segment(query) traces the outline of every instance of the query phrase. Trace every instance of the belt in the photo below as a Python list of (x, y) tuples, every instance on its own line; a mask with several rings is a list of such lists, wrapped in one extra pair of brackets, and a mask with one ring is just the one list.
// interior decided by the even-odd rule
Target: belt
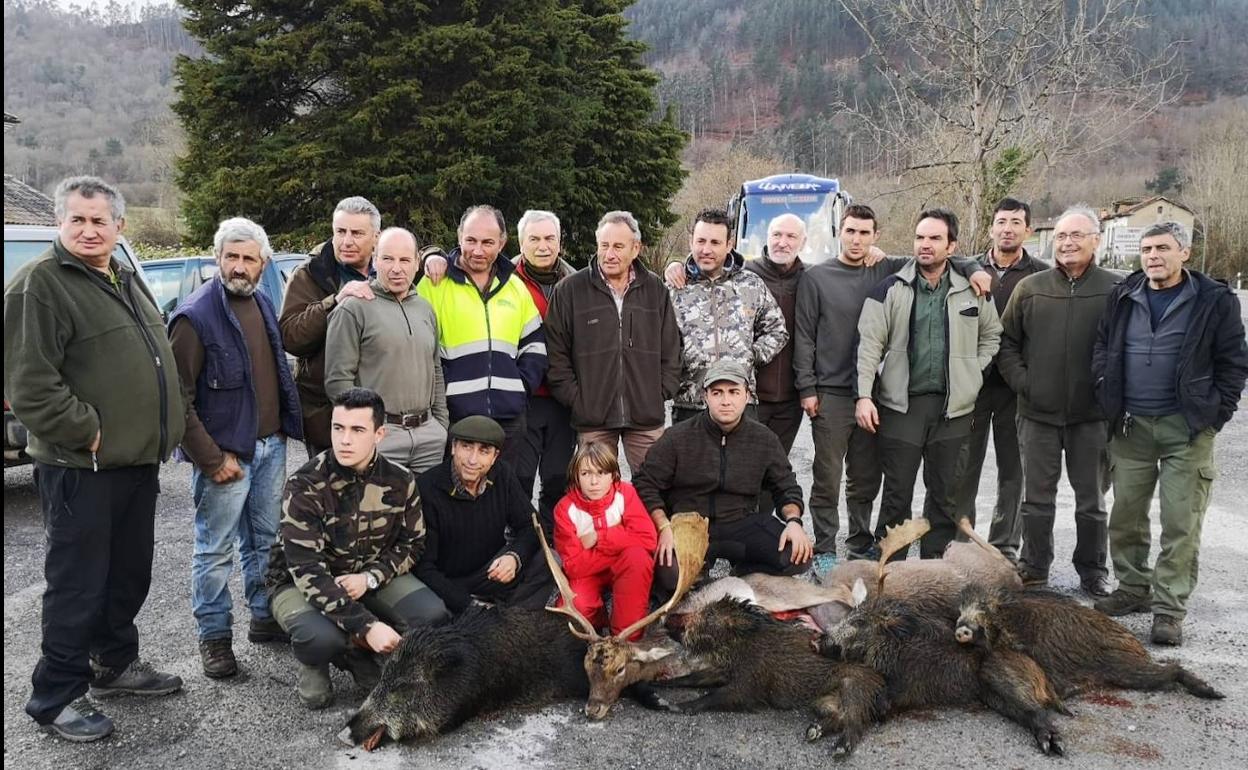
[(411, 429), (419, 427), (425, 423), (430, 417), (430, 411), (426, 410), (418, 413), (408, 413), (404, 414), (386, 413), (385, 416), (386, 423), (398, 425), (406, 429)]

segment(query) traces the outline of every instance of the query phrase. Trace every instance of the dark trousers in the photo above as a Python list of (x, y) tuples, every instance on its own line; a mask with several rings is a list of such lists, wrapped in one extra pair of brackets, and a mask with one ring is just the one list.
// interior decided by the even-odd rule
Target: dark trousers
[(159, 488), (157, 464), (93, 471), (36, 463), (36, 467), (46, 533), (45, 568), (46, 589), (43, 595), (41, 656), (32, 677), (33, 691), (25, 710), (40, 724), (50, 723), (66, 705), (86, 692), (92, 677), (91, 663), (119, 672), (138, 658), (138, 631), (133, 621), (146, 599), (150, 585), (154, 543), (154, 515)]
[[(877, 540), (885, 537), (886, 527), (899, 524), (910, 518), (915, 483), (921, 463), (925, 488), (931, 497), (931, 508), (926, 512), (931, 528), (920, 542), (920, 558), (940, 558), (957, 531), (954, 517), (953, 484), (959, 451), (970, 430), (971, 414), (948, 420), (945, 416), (945, 396), (941, 394), (910, 396), (908, 412), (902, 413), (880, 406), (879, 457), (884, 479), (880, 516), (875, 532)], [(904, 550), (893, 558), (906, 558)]]
[(842, 476), (844, 481), (848, 523), (846, 545), (849, 558), (867, 558), (874, 543), (871, 527), (872, 510), (881, 485), (881, 471), (879, 462), (877, 436), (857, 427), (855, 417), (855, 399), (851, 396), (823, 393), (818, 396), (819, 406), (817, 416), (810, 421), (814, 450), (813, 475), (809, 504), (815, 538), (815, 553), (836, 553), (836, 535), (839, 530), (839, 504)]
[[(292, 653), (304, 665), (319, 666), (338, 661), (350, 648), (350, 638), (340, 627), (307, 601), (300, 590), (292, 584), (274, 593), (271, 603), (273, 615), (281, 627), (290, 634)], [(450, 616), (441, 599), (430, 589), (408, 572), (397, 576), (376, 591), (367, 591), (360, 600), (372, 613), (401, 635), (417, 626), (434, 624)]]
[[(787, 544), (783, 551), (777, 549), (784, 525), (772, 515), (754, 513), (736, 521), (725, 523), (711, 522), (709, 544), (705, 564), (710, 567), (718, 557), (732, 562), (734, 572), (741, 575), (755, 573), (791, 576), (806, 571), (810, 562), (792, 564), (792, 544)], [(654, 581), (668, 595), (677, 588), (678, 566), (673, 565), (655, 565)]]
[(1051, 426), (1021, 416), (1017, 421), (1024, 473), (1024, 491), (1021, 513), (1024, 531), (1019, 570), (1029, 577), (1047, 578), (1053, 558), (1053, 527), (1055, 518), (1057, 485), (1060, 479), (1064, 452), (1067, 477), (1075, 496), (1076, 545), (1072, 561), (1082, 580), (1107, 575), (1108, 517), (1104, 500), (1105, 482), (1108, 478), (1107, 425), (1103, 420), (1064, 426)]
[(472, 596), (493, 603), (529, 609), (539, 609), (545, 606), (550, 598), (555, 586), (550, 570), (543, 556), (540, 552), (523, 565), (518, 575), (508, 584), (488, 579), (488, 571), (491, 560), (472, 573), (451, 579)]
[[(779, 439), (786, 455), (790, 453), (801, 425), (803, 414), (798, 398), (789, 401), (777, 402), (758, 401), (757, 410), (757, 420), (769, 428)], [(774, 503), (769, 494), (762, 494), (758, 499), (757, 507), (760, 513), (769, 514), (774, 511)]]
[[(982, 471), (986, 456), (990, 429), (992, 434), (997, 475), (996, 498), (989, 533), (989, 542), (1009, 557), (1016, 558), (1022, 537), (1022, 524), (1019, 512), (1021, 504), (1023, 477), (1016, 422), (1017, 396), (1005, 383), (990, 383), (981, 389), (972, 418), (971, 431), (960, 451), (955, 476), (954, 501), (956, 518), (967, 517), (973, 526), (976, 521), (976, 504)], [(931, 511), (932, 498), (929, 491), (925, 501), (925, 516)]]
[(513, 467), (524, 491), (532, 497), (535, 479), (540, 476), (541, 490), (538, 510), (546, 532), (553, 532), (553, 515), (554, 507), (567, 490), (567, 467), (577, 443), (577, 433), (571, 426), (569, 409), (552, 398), (536, 395), (529, 401), (526, 432), (518, 447)]

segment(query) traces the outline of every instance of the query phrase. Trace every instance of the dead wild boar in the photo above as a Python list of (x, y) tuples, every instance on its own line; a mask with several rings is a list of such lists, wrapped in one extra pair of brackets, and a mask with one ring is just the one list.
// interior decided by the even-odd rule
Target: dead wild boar
[[(963, 646), (953, 640), (951, 623), (913, 603), (890, 597), (886, 589), (869, 596), (861, 579), (853, 586), (857, 606), (838, 627), (819, 641), (820, 652), (834, 659), (868, 666), (883, 677), (889, 711), (938, 706), (967, 706), (983, 704), (1027, 728), (1043, 754), (1062, 755), (1065, 748), (1052, 716), (1067, 712), (1040, 666), (1023, 652)], [(917, 519), (892, 529), (881, 545), (880, 580), (887, 585), (885, 564), (891, 553), (921, 536), (928, 526), (925, 520)]]
[(997, 650), (1007, 649), (1027, 653), (1039, 663), (1063, 698), (1084, 689), (1106, 686), (1149, 691), (1182, 688), (1200, 698), (1219, 699), (1224, 695), (1174, 661), (1156, 662), (1133, 634), (1113, 619), (1069, 597), (1047, 591), (1029, 591), (967, 587), (962, 593), (955, 637), (961, 644)]
[(687, 713), (710, 711), (750, 711), (766, 707), (784, 710), (810, 707), (816, 716), (806, 731), (807, 740), (814, 741), (826, 735), (835, 737), (834, 750), (838, 753), (851, 754), (867, 728), (885, 712), (884, 683), (879, 675), (865, 666), (843, 664), (816, 654), (812, 646), (813, 635), (808, 628), (795, 622), (776, 620), (764, 608), (727, 596), (713, 602), (686, 616), (681, 642), (689, 652), (705, 663), (706, 670), (659, 684), (683, 687), (712, 687), (705, 695), (684, 703), (670, 703), (671, 710)]
[(384, 665), (380, 681), (348, 723), (352, 743), (373, 750), (383, 738), (398, 741), (427, 738), (453, 730), (471, 717), (511, 705), (535, 705), (561, 699), (586, 696), (589, 688), (583, 665), (585, 644), (567, 633), (564, 621), (544, 611), (513, 608), (471, 608), (444, 625), (415, 628), (405, 636)]

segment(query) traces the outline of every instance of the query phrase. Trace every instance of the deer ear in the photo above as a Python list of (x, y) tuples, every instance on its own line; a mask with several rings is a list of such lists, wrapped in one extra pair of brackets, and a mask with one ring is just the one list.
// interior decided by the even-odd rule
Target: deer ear
[(861, 578), (857, 578), (854, 583), (852, 589), (852, 597), (853, 599), (852, 606), (856, 607), (863, 603), (867, 597), (867, 590), (864, 582)]

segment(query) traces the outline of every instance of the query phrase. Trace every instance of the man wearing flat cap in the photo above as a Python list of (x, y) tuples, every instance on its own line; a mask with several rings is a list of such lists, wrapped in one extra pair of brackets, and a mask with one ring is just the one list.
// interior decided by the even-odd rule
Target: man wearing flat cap
[(451, 450), (448, 458), (418, 478), (426, 526), (426, 546), (414, 574), (440, 597), (449, 611), (457, 615), (476, 602), (536, 608), (544, 607), (553, 587), (553, 579), (539, 552), (538, 536), (532, 526), (533, 506), (508, 463), (498, 461), (506, 438), (504, 429), (489, 417), (474, 415), (455, 422), (450, 428)]
[[(669, 514), (694, 510), (710, 520), (710, 543), (706, 562), (723, 557), (732, 562), (735, 574), (762, 573), (785, 575), (799, 574), (808, 567), (813, 545), (802, 525), (803, 495), (779, 438), (767, 427), (743, 414), (750, 397), (750, 373), (738, 362), (723, 358), (709, 366), (703, 378), (706, 411), (670, 427), (650, 450), (633, 483), (649, 511), (660, 534), (655, 581), (671, 590), (677, 579)], [(760, 513), (757, 503), (760, 492), (770, 493), (776, 513)]]

